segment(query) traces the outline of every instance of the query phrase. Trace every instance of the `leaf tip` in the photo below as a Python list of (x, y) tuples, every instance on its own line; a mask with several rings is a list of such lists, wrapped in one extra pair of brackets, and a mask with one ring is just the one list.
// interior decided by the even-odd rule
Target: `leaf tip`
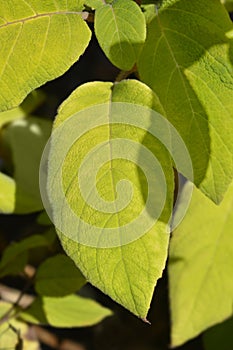
[(148, 324), (151, 325), (151, 322), (149, 320), (148, 321), (146, 317), (140, 319), (143, 321), (143, 322)]

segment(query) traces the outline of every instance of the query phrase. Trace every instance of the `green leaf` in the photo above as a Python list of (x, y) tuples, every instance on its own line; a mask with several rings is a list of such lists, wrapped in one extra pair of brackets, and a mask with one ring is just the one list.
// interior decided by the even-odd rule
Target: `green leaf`
[(94, 9), (96, 9), (103, 6), (104, 3), (105, 5), (105, 1), (103, 0), (86, 0), (85, 2), (85, 6), (86, 5), (91, 8)]
[(24, 111), (19, 107), (18, 107), (11, 110), (3, 112), (0, 113), (0, 128), (1, 128), (6, 124), (18, 119), (20, 119), (26, 117), (26, 115)]
[[(10, 322), (3, 323), (0, 327), (0, 349), (3, 350), (37, 350), (41, 347), (40, 346), (38, 341), (34, 339), (30, 339), (29, 335), (28, 337), (29, 331), (29, 326), (24, 323), (14, 319), (11, 319)], [(23, 348), (19, 346), (22, 344)]]
[(233, 115), (233, 80), (232, 57), (232, 24), (227, 13), (221, 4), (219, 0), (195, 0), (191, 1), (181, 0), (172, 0), (163, 2), (158, 14), (148, 25), (148, 34), (138, 62), (138, 68), (141, 80), (148, 84), (157, 94), (165, 111), (165, 115), (175, 127), (186, 143), (193, 162), (195, 184), (209, 197), (216, 203), (220, 202), (232, 179), (233, 169), (233, 125), (232, 121)]
[(21, 119), (26, 117), (40, 105), (43, 101), (45, 97), (44, 96), (42, 92), (38, 90), (39, 91), (34, 91), (30, 94), (27, 97), (24, 101), (20, 106), (15, 108), (8, 111), (2, 112), (0, 114), (0, 129), (6, 124), (18, 119)]
[(232, 12), (233, 10), (233, 0), (221, 0), (221, 2), (225, 7), (227, 10), (227, 11)]
[(2, 258), (0, 264), (0, 278), (9, 274), (17, 274), (23, 270), (27, 262), (28, 258), (28, 250), (35, 248), (46, 246), (50, 245), (53, 240), (54, 240), (54, 236), (52, 231), (48, 231), (47, 233), (39, 235), (34, 235), (27, 238), (17, 243), (13, 243), (4, 250)]
[(47, 211), (42, 211), (44, 212), (41, 212), (37, 218), (37, 223), (42, 226), (51, 226), (52, 224), (52, 223), (49, 217), (46, 212)]
[(151, 19), (152, 21), (156, 13), (156, 8), (154, 4), (149, 4), (147, 5), (148, 4), (140, 6), (142, 7), (143, 14), (144, 14), (147, 25), (151, 22)]
[(36, 274), (35, 279), (35, 288), (38, 294), (46, 296), (64, 296), (75, 292), (81, 288), (85, 284), (85, 280), (84, 278), (71, 259), (64, 255), (60, 254), (53, 257), (49, 258), (43, 263), (39, 267)]
[(203, 337), (203, 341), (205, 350), (228, 350), (233, 348), (233, 336), (232, 332), (233, 326), (233, 318), (230, 319), (222, 323), (211, 328), (204, 333)]
[(91, 326), (101, 321), (106, 317), (111, 315), (113, 313), (108, 309), (101, 306), (93, 300), (84, 298), (74, 295), (70, 295), (62, 298), (56, 297), (47, 297), (37, 298), (29, 308), (24, 312), (20, 313), (20, 318), (28, 322), (38, 324), (50, 325), (54, 327), (59, 327), (63, 328), (68, 327), (82, 327)]
[[(233, 217), (233, 185), (232, 183), (223, 201), (219, 207), (215, 205), (198, 190), (194, 188), (193, 197), (185, 218), (175, 232), (171, 240), (170, 251), (169, 270), (172, 325), (172, 345), (177, 346), (196, 336), (204, 330), (209, 327), (224, 320), (232, 315), (233, 293), (233, 281), (232, 277), (233, 257), (233, 237), (232, 233)], [(187, 183), (184, 190), (183, 199), (185, 199), (185, 194), (191, 184)]]
[(11, 0), (6, 3), (1, 1), (0, 8), (1, 17), (0, 22), (0, 45), (1, 49), (0, 64), (0, 89), (1, 93), (0, 100), (0, 112), (15, 107), (21, 103), (28, 93), (46, 82), (55, 78), (63, 74), (76, 61), (85, 50), (91, 37), (91, 33), (88, 27), (81, 17), (81, 12), (83, 1), (71, 0), (67, 1), (37, 0), (28, 1), (20, 0)]
[[(6, 213), (4, 214), (12, 213), (14, 212), (15, 204), (15, 198), (16, 188), (15, 181), (10, 177), (0, 172), (0, 189), (1, 187), (0, 196), (0, 213)], [(29, 205), (31, 204), (30, 202)]]
[(2, 148), (7, 150), (11, 154), (14, 167), (14, 180), (0, 173), (0, 181), (3, 185), (0, 197), (0, 211), (4, 213), (27, 213), (37, 211), (43, 209), (43, 205), (41, 201), (39, 186), (39, 166), (42, 153), (47, 140), (50, 134), (52, 125), (50, 121), (34, 117), (30, 117), (30, 118), (17, 120), (8, 125), (2, 132)]
[[(0, 319), (12, 308), (12, 304), (8, 302), (2, 301), (0, 301)], [(1, 335), (0, 337), (1, 339)]]
[(141, 47), (145, 40), (146, 36), (146, 28), (145, 19), (142, 12), (137, 4), (130, 0), (117, 0), (110, 4), (106, 4), (101, 7), (98, 7), (95, 14), (95, 34), (102, 49), (110, 61), (119, 68), (125, 70), (130, 70), (136, 62), (141, 49)]
[[(171, 213), (173, 200), (173, 171), (171, 158), (164, 145), (148, 131), (151, 123), (156, 123), (151, 110), (140, 106), (145, 106), (158, 111), (161, 107), (157, 98), (147, 86), (135, 80), (127, 80), (117, 84), (98, 82), (89, 83), (80, 87), (62, 104), (55, 122), (55, 128), (66, 126), (65, 133), (61, 135), (61, 139), (52, 140), (51, 151), (49, 157), (49, 172), (48, 187), (50, 200), (52, 204), (54, 223), (61, 222), (63, 232), (70, 227), (72, 235), (67, 237), (58, 230), (59, 235), (63, 246), (68, 255), (72, 258), (87, 280), (107, 294), (113, 299), (140, 317), (145, 318), (147, 314), (156, 282), (161, 276), (166, 261), (169, 236), (167, 232), (167, 225)], [(117, 227), (129, 223), (137, 217), (145, 207), (148, 185), (142, 170), (137, 165), (144, 160), (141, 148), (145, 147), (156, 157), (162, 168), (167, 182), (167, 196), (162, 214), (158, 221), (144, 234), (143, 227), (138, 225), (139, 238), (134, 236), (135, 232), (131, 232), (134, 241), (125, 245), (109, 248), (108, 241), (104, 249), (77, 243), (77, 234), (87, 236), (81, 226), (78, 230), (63, 206), (59, 197), (54, 176), (57, 166), (61, 164), (61, 153), (68, 141), (71, 147), (65, 159), (62, 167), (63, 189), (66, 194), (66, 199), (76, 215), (94, 226), (89, 237), (94, 240), (99, 237), (101, 244), (103, 239), (97, 235), (96, 228)], [(108, 201), (116, 201), (115, 187), (118, 182), (126, 179), (132, 183), (134, 192), (128, 206), (115, 214), (103, 212), (96, 210), (85, 202), (77, 182), (77, 171), (87, 153), (103, 142), (109, 143), (118, 138), (134, 141), (140, 147), (134, 163), (125, 159), (113, 159), (113, 168), (108, 161), (99, 170), (96, 183), (100, 197)], [(142, 128), (133, 125), (109, 124), (109, 110), (122, 105), (116, 102), (124, 102), (123, 107), (133, 122), (135, 118), (143, 124)], [(77, 112), (79, 112), (77, 120), (80, 129), (83, 122), (90, 129), (78, 140), (72, 145), (71, 138), (72, 130), (78, 130), (68, 123)], [(107, 117), (107, 124), (92, 128), (87, 120), (89, 116), (88, 111), (93, 111), (93, 121), (98, 120), (98, 108), (103, 107)], [(156, 210), (156, 204), (153, 210), (146, 209), (153, 219)], [(152, 186), (160, 191), (160, 186), (157, 182)], [(160, 195), (155, 196), (160, 202)], [(127, 153), (123, 145), (122, 150)], [(118, 233), (115, 240), (118, 242)], [(131, 148), (128, 153), (133, 153)]]

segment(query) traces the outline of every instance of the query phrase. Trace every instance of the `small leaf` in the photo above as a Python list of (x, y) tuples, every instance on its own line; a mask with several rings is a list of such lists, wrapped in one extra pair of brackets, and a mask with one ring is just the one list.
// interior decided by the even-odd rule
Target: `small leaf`
[(157, 15), (148, 25), (148, 34), (138, 62), (138, 67), (140, 78), (153, 89), (159, 98), (165, 112), (164, 116), (168, 118), (183, 138), (192, 159), (194, 172), (194, 183), (210, 198), (217, 203), (221, 201), (232, 179), (233, 169), (233, 71), (231, 54), (232, 50), (232, 34), (233, 28), (229, 17), (219, 0), (195, 0), (189, 1), (183, 0), (164, 1)]
[(58, 297), (53, 298), (51, 297), (47, 297), (37, 298), (29, 308), (20, 314), (20, 318), (28, 322), (38, 324), (50, 325), (54, 327), (59, 327), (63, 328), (70, 327), (82, 327), (91, 326), (101, 321), (106, 317), (111, 315), (113, 313), (108, 309), (101, 306), (93, 300), (84, 298), (74, 295), (70, 295), (62, 298)]
[(85, 2), (85, 6), (86, 5), (91, 8), (94, 9), (96, 9), (103, 6), (104, 3), (105, 5), (105, 1), (103, 0), (86, 0)]
[(0, 11), (1, 15), (0, 24), (0, 45), (1, 49), (0, 64), (0, 112), (18, 106), (29, 92), (40, 86), (46, 82), (55, 78), (63, 74), (76, 61), (85, 50), (91, 37), (91, 33), (88, 27), (81, 17), (81, 10), (84, 1), (70, 0), (68, 2), (47, 0), (47, 1), (36, 0), (29, 2), (22, 0), (10, 0), (6, 6), (5, 2), (0, 2)]
[[(65, 131), (59, 139), (54, 140), (52, 134), (52, 142), (49, 157), (49, 177), (47, 186), (52, 207), (53, 219), (63, 246), (68, 255), (72, 258), (87, 280), (107, 294), (116, 301), (141, 318), (145, 318), (148, 311), (156, 282), (161, 276), (166, 261), (169, 236), (167, 232), (167, 226), (171, 213), (173, 201), (173, 165), (170, 155), (159, 138), (163, 131), (156, 127), (157, 120), (152, 111), (161, 109), (158, 99), (148, 87), (135, 80), (127, 80), (117, 84), (98, 82), (88, 83), (76, 89), (68, 99), (62, 104), (55, 122), (55, 131), (60, 126), (62, 131), (65, 126)], [(115, 186), (119, 181), (127, 179), (133, 185), (133, 196), (124, 210), (112, 213), (96, 210), (84, 200), (78, 184), (77, 173), (81, 166), (83, 160), (88, 153), (100, 144), (112, 145), (113, 139), (134, 142), (134, 146), (127, 151), (126, 145), (115, 149), (116, 157), (113, 161), (113, 168), (108, 161), (99, 170), (96, 181), (100, 197), (110, 201), (116, 200)], [(103, 242), (103, 237), (98, 235), (98, 227), (103, 232), (105, 227), (116, 228), (117, 233), (119, 226), (132, 222), (145, 209), (145, 214), (154, 218), (157, 203), (151, 211), (145, 204), (150, 176), (146, 181), (143, 172), (147, 167), (144, 162), (146, 158), (142, 153), (145, 147), (155, 157), (162, 167), (166, 182), (166, 190), (164, 210), (158, 221), (152, 223), (152, 227), (144, 232), (143, 225), (138, 225), (138, 236), (134, 236), (136, 229), (130, 232), (132, 239), (127, 244), (119, 246), (118, 233), (109, 237), (104, 248), (100, 248), (98, 244)], [(83, 220), (94, 225), (90, 233), (72, 221), (61, 200), (57, 185), (56, 177), (58, 165), (62, 172), (63, 190), (66, 194), (66, 200), (71, 206), (74, 213)], [(127, 116), (128, 124), (110, 124), (111, 113), (114, 109), (120, 108), (115, 114)], [(87, 129), (85, 135), (76, 140), (72, 145), (72, 134), (81, 129), (83, 124)], [(163, 196), (158, 194), (161, 190), (156, 173), (152, 187), (158, 191), (154, 198), (160, 201)], [(106, 116), (104, 123), (94, 128), (88, 123), (96, 122), (103, 111)], [(95, 155), (91, 168), (85, 172), (86, 176), (95, 172), (98, 167), (95, 162), (101, 157)], [(99, 240), (97, 246), (78, 240), (82, 236), (85, 240), (88, 236), (92, 241)], [(149, 131), (152, 124), (159, 132), (157, 139)], [(69, 149), (62, 166), (60, 166), (66, 144), (69, 144)], [(95, 184), (88, 187), (90, 199), (94, 192)], [(78, 127), (69, 124), (69, 120), (76, 120)], [(133, 151), (134, 162), (126, 159)], [(150, 173), (153, 166), (153, 161), (148, 163)], [(142, 122), (142, 127), (130, 123)], [(111, 245), (111, 237), (118, 243)], [(63, 233), (70, 229), (70, 236)], [(61, 224), (62, 230), (58, 229), (57, 223)], [(124, 155), (119, 156), (121, 149)]]
[(46, 296), (64, 296), (72, 293), (77, 291), (86, 283), (84, 278), (71, 259), (64, 255), (60, 254), (53, 257), (49, 258), (43, 263), (38, 268), (35, 278), (35, 288), (38, 294)]
[(152, 21), (156, 14), (156, 8), (154, 4), (149, 4), (147, 5), (143, 5), (141, 6), (143, 11), (143, 15), (144, 14), (147, 25)]
[(44, 212), (41, 212), (37, 218), (37, 223), (42, 226), (48, 226), (52, 225), (52, 223), (49, 217), (46, 212), (47, 211), (42, 211)]
[(28, 250), (31, 249), (45, 246), (45, 247), (49, 245), (54, 238), (53, 232), (48, 231), (46, 234), (36, 235), (31, 236), (19, 242), (10, 244), (4, 251), (0, 264), (0, 277), (10, 274), (17, 274), (22, 271), (27, 262), (28, 258)]
[[(233, 237), (232, 233), (233, 217), (233, 183), (230, 187), (220, 206), (215, 205), (198, 190), (194, 188), (193, 197), (189, 209), (183, 221), (175, 231), (171, 240), (169, 264), (170, 295), (171, 305), (172, 331), (172, 345), (177, 346), (196, 336), (209, 327), (223, 321), (232, 315), (233, 295), (233, 281), (232, 277), (233, 257)], [(185, 199), (185, 194), (191, 184), (187, 183), (184, 190), (183, 199)]]
[(110, 61), (119, 68), (125, 70), (130, 70), (136, 62), (141, 49), (141, 47), (145, 40), (146, 36), (146, 28), (145, 19), (142, 12), (137, 4), (130, 0), (116, 0), (111, 4), (107, 4), (97, 8), (95, 15), (95, 33), (99, 43), (104, 52)]

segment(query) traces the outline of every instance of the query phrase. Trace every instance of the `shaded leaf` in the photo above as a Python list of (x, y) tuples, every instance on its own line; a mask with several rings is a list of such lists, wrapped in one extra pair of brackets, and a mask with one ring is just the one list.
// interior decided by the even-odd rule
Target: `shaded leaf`
[(35, 288), (38, 294), (46, 296), (64, 296), (75, 292), (81, 288), (85, 283), (85, 279), (77, 268), (72, 260), (64, 255), (60, 254), (53, 257), (49, 258), (43, 263), (38, 268), (35, 278)]
[(41, 201), (39, 186), (39, 168), (41, 156), (46, 142), (50, 134), (52, 125), (50, 121), (35, 117), (31, 117), (26, 119), (20, 119), (9, 124), (2, 132), (2, 148), (11, 154), (14, 169), (13, 180), (6, 175), (0, 174), (0, 180), (3, 186), (2, 187), (0, 198), (0, 211), (4, 213), (27, 213), (37, 211), (43, 209), (43, 205)]
[(17, 243), (13, 243), (6, 248), (3, 253), (2, 258), (0, 262), (0, 277), (10, 274), (17, 274), (23, 270), (27, 262), (28, 258), (28, 250), (35, 248), (46, 246), (50, 245), (54, 238), (54, 234), (52, 231), (48, 231), (47, 233), (39, 235), (34, 235), (27, 238)]
[(222, 323), (211, 328), (204, 333), (203, 338), (204, 346), (205, 350), (228, 350), (233, 348), (233, 336), (232, 332), (233, 328), (233, 318), (230, 319)]
[(103, 307), (94, 301), (89, 299), (83, 298), (79, 296), (74, 295), (70, 295), (62, 298), (60, 297), (51, 298), (53, 297), (47, 297), (37, 298), (29, 308), (20, 314), (20, 318), (28, 322), (38, 324), (50, 325), (54, 327), (60, 327), (64, 328), (69, 327), (84, 327), (93, 325), (101, 321), (106, 317), (111, 315), (113, 313), (108, 309)]
[(42, 211), (44, 212), (41, 212), (37, 218), (37, 223), (40, 225), (44, 226), (48, 226), (52, 225), (52, 223), (49, 217), (46, 212), (47, 211)]

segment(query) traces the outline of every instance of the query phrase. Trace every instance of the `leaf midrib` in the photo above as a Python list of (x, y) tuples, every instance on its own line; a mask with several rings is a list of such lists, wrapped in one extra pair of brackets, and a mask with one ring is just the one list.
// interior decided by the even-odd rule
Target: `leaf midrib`
[(37, 14), (33, 16), (27, 17), (20, 19), (15, 20), (10, 22), (8, 21), (5, 23), (1, 25), (0, 24), (0, 29), (4, 27), (5, 27), (19, 23), (24, 23), (28, 21), (40, 18), (46, 17), (50, 17), (54, 15), (68, 15), (72, 14), (82, 16), (83, 14), (83, 12), (73, 11), (56, 11), (54, 12), (49, 12), (45, 13)]

